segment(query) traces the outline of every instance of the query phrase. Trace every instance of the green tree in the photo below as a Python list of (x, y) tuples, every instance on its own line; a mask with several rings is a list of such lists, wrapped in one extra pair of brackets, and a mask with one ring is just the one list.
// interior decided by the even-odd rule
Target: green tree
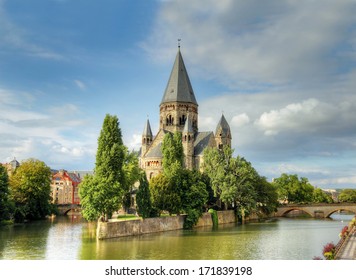
[(221, 151), (213, 148), (207, 148), (204, 152), (204, 171), (211, 180), (211, 187), (214, 192), (214, 196), (219, 197), (224, 204), (225, 208), (230, 207), (236, 208), (238, 214), (242, 219), (253, 211), (269, 214), (275, 211), (278, 204), (276, 188), (267, 182), (266, 178), (260, 176), (250, 163), (245, 159), (239, 156), (233, 158), (233, 151), (230, 147), (226, 146)]
[(51, 204), (50, 188), (51, 178), (51, 170), (44, 162), (34, 159), (30, 159), (25, 161), (16, 169), (15, 173), (11, 176), (10, 181), (11, 196), (16, 205), (15, 216), (15, 220), (20, 221), (27, 219), (40, 219), (45, 217), (50, 214), (52, 209)]
[(150, 184), (150, 188), (153, 205), (159, 212), (167, 211), (171, 214), (177, 214), (186, 213), (187, 217), (185, 221), (185, 228), (190, 228), (194, 226), (202, 214), (204, 207), (207, 202), (209, 196), (206, 185), (200, 172), (187, 170), (183, 168), (184, 156), (181, 133), (177, 132), (173, 134), (167, 133), (164, 138), (162, 143), (163, 165), (163, 173), (151, 179)]
[(139, 181), (140, 183), (138, 190), (136, 194), (137, 211), (139, 215), (143, 218), (147, 218), (152, 217), (156, 214), (152, 205), (150, 189), (149, 188), (149, 184), (146, 176), (143, 172)]
[(195, 170), (192, 171), (188, 170), (184, 170), (186, 178), (186, 182), (184, 185), (186, 188), (181, 189), (184, 191), (181, 194), (182, 209), (187, 215), (184, 224), (184, 228), (191, 229), (198, 221), (198, 220), (202, 215), (204, 211), (204, 207), (208, 201), (209, 195), (207, 188), (202, 175), (199, 171)]
[(356, 189), (346, 189), (342, 190), (338, 197), (338, 200), (341, 202), (349, 202), (356, 203)]
[(239, 156), (235, 158), (232, 156), (233, 151), (230, 147), (225, 146), (222, 151), (212, 148), (207, 148), (204, 152), (204, 172), (210, 177), (212, 188), (214, 191), (215, 196), (219, 197), (227, 209), (228, 205), (236, 207), (240, 215), (243, 217), (256, 208), (257, 195), (256, 190), (256, 185), (259, 179), (259, 175), (249, 162)]
[(117, 116), (112, 116), (107, 114), (104, 120), (103, 125), (98, 140), (98, 146), (96, 156), (95, 171), (93, 176), (86, 176), (80, 185), (79, 192), (81, 203), (83, 217), (89, 220), (94, 220), (101, 216), (104, 221), (108, 221), (112, 214), (119, 209), (122, 203), (124, 194), (127, 189), (125, 182), (125, 173), (123, 168), (125, 157), (125, 153), (126, 149), (122, 141), (122, 135)]
[(10, 205), (9, 198), (9, 181), (6, 168), (0, 164), (0, 222), (6, 220), (10, 219), (10, 213), (9, 209)]
[(315, 188), (313, 192), (313, 202), (318, 203), (332, 203), (333, 201), (332, 197), (324, 192), (320, 189), (319, 188)]
[(279, 204), (278, 199), (278, 195), (276, 187), (273, 184), (269, 183), (265, 177), (260, 177), (256, 186), (257, 198), (257, 207), (259, 211), (260, 212), (267, 215), (274, 213), (276, 211)]
[(125, 158), (123, 166), (123, 169), (125, 177), (125, 182), (124, 184), (125, 188), (125, 192), (123, 202), (123, 206), (126, 211), (129, 209), (132, 203), (132, 196), (134, 185), (134, 184), (140, 180), (142, 170), (139, 166), (138, 157), (138, 153), (134, 151), (129, 152), (126, 148), (125, 154)]
[(182, 141), (182, 135), (180, 132), (176, 132), (172, 135), (171, 133), (167, 133), (164, 137), (162, 144), (162, 152), (163, 156), (162, 160), (163, 170), (164, 174), (169, 177), (172, 177), (176, 171), (183, 168), (184, 156)]
[(289, 203), (308, 203), (313, 201), (314, 187), (309, 183), (307, 178), (302, 177), (299, 179), (297, 174), (290, 175), (283, 173), (280, 177), (275, 179), (273, 182), (277, 189), (278, 190), (279, 200), (288, 202)]
[(181, 200), (180, 193), (174, 188), (169, 179), (162, 173), (161, 173), (151, 179), (149, 183), (149, 187), (151, 195), (153, 207), (159, 212), (159, 214), (163, 211), (167, 211), (171, 214), (179, 214), (181, 211)]

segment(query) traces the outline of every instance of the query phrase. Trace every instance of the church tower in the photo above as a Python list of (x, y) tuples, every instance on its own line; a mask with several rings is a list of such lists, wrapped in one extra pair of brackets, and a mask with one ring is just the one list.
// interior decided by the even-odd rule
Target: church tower
[(181, 132), (182, 136), (182, 140), (184, 156), (184, 168), (191, 170), (195, 169), (202, 170), (204, 159), (204, 150), (208, 147), (214, 147), (222, 149), (225, 144), (231, 146), (231, 133), (230, 128), (224, 116), (222, 116), (216, 130), (216, 134), (212, 131), (198, 131), (198, 104), (181, 54), (180, 45), (178, 49), (174, 62), (159, 108), (159, 131), (153, 136), (149, 120), (147, 119), (142, 136), (142, 145), (140, 155), (140, 165), (145, 171), (146, 175), (149, 180), (163, 171), (162, 159), (163, 161), (162, 147), (164, 138), (167, 133)]
[(142, 148), (141, 152), (143, 156), (151, 145), (153, 138), (152, 132), (149, 120), (147, 119), (142, 136)]
[(198, 132), (198, 105), (190, 81), (182, 56), (179, 48), (164, 94), (160, 106), (160, 129), (172, 132), (173, 133), (177, 131), (183, 131), (187, 118), (188, 114), (191, 116), (192, 128), (194, 132)]
[(230, 127), (223, 114), (222, 114), (221, 118), (217, 126), (215, 134), (215, 138), (216, 144), (218, 149), (222, 149), (226, 145), (231, 147), (231, 132)]

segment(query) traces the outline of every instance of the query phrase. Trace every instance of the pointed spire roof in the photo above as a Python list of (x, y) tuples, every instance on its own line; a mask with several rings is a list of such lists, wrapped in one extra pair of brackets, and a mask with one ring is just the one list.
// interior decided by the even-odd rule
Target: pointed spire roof
[(195, 97), (185, 65), (179, 47), (178, 52), (176, 56), (174, 64), (165, 91), (164, 95), (162, 99), (161, 104), (167, 102), (185, 102), (192, 103), (198, 105)]
[(231, 137), (231, 132), (230, 127), (223, 114), (222, 114), (221, 118), (218, 124), (216, 129), (216, 133), (215, 134), (221, 133), (222, 138), (223, 137), (227, 137), (227, 136)]
[(184, 125), (183, 133), (194, 133), (194, 129), (193, 128), (191, 119), (189, 113), (185, 122), (185, 127)]
[(151, 137), (152, 139), (153, 134), (152, 136), (152, 132), (149, 120), (148, 118), (144, 128), (143, 135), (145, 137)]

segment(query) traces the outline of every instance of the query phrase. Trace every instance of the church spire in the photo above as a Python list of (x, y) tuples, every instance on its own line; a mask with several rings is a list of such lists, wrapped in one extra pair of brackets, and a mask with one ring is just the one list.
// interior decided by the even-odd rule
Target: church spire
[(215, 136), (215, 140), (218, 148), (221, 149), (226, 145), (231, 147), (231, 141), (232, 137), (231, 136), (231, 132), (230, 127), (223, 114), (222, 115), (216, 129)]
[(198, 105), (195, 97), (185, 65), (180, 51), (180, 47), (178, 47), (178, 52), (176, 56), (174, 64), (165, 91), (164, 95), (162, 99), (161, 103), (174, 102), (183, 102), (192, 103)]
[(143, 135), (141, 136), (146, 137), (148, 137), (152, 139), (152, 137), (153, 137), (151, 128), (150, 123), (148, 118), (144, 128)]

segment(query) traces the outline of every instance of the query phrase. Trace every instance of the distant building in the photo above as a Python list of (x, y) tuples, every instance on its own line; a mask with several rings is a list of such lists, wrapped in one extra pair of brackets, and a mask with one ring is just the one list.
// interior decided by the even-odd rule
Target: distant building
[(80, 177), (76, 174), (72, 172), (69, 172), (65, 170), (60, 170), (52, 174), (51, 191), (52, 200), (54, 204), (80, 204), (79, 193), (79, 185), (81, 181)]
[(339, 192), (335, 189), (322, 189), (323, 192), (331, 196), (334, 202), (338, 202), (338, 198)]
[(6, 169), (9, 177), (10, 176), (11, 176), (20, 165), (20, 164), (16, 159), (15, 157), (13, 160), (8, 163), (2, 164)]
[(160, 117), (159, 130), (157, 134), (153, 136), (149, 120), (147, 119), (142, 136), (142, 144), (140, 152), (140, 167), (145, 170), (148, 179), (150, 179), (158, 174), (162, 171), (162, 153), (161, 149), (164, 136), (168, 133), (181, 132), (184, 151), (184, 164), (186, 169), (202, 169), (203, 156), (203, 152), (206, 147), (214, 147), (221, 149), (226, 145), (231, 146), (231, 134), (230, 127), (223, 114), (222, 115), (214, 133), (213, 131), (200, 132), (198, 128), (198, 106), (190, 80), (179, 47), (175, 60), (160, 106)]

